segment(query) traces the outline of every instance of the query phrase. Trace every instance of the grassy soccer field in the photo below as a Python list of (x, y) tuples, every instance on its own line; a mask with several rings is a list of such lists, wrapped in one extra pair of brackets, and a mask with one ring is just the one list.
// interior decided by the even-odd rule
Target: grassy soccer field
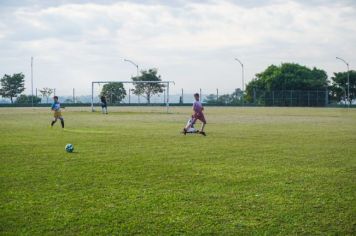
[[(158, 235), (187, 234), (191, 235), (212, 234), (230, 235), (245, 234), (350, 234), (356, 234), (356, 109), (290, 108), (206, 108), (207, 126), (207, 138), (200, 135), (183, 135), (179, 133), (189, 117), (190, 108), (171, 108), (171, 114), (165, 114), (163, 108), (131, 108), (121, 107), (111, 111), (109, 115), (88, 112), (88, 108), (69, 108), (63, 112), (67, 129), (61, 130), (59, 122), (51, 129), (49, 125), (51, 117), (49, 109), (13, 108), (0, 108), (0, 234), (64, 234), (139, 234)], [(74, 144), (75, 152), (71, 154), (65, 152), (64, 147), (68, 142)]]

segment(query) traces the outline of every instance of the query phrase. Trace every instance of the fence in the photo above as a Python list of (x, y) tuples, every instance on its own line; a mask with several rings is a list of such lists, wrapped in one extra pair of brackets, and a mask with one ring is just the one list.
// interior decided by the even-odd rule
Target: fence
[(329, 94), (328, 90), (281, 90), (273, 91), (257, 90), (253, 90), (253, 98), (252, 100), (254, 105), (273, 106), (307, 106), (305, 107), (314, 106), (327, 106), (329, 103)]
[[(201, 95), (201, 101), (207, 105), (224, 106), (293, 106), (316, 107), (321, 107), (330, 105), (329, 96), (329, 91), (325, 90), (277, 90), (273, 91), (261, 90), (253, 90), (252, 94), (246, 94), (239, 93), (225, 92), (219, 93), (219, 90), (210, 90), (198, 89)], [(191, 105), (194, 100), (193, 95), (193, 91), (186, 92), (181, 89), (181, 93), (174, 92), (168, 96), (171, 105)], [(74, 96), (76, 97), (70, 95), (66, 96), (61, 93), (59, 97), (61, 103), (64, 103), (69, 106), (87, 106), (91, 101), (91, 95)], [(111, 104), (109, 101), (109, 105), (131, 105), (136, 106), (147, 105), (147, 101), (144, 97), (135, 95), (129, 91), (124, 99), (119, 103)], [(167, 93), (164, 91), (163, 93), (157, 94), (151, 97), (151, 105), (163, 105), (166, 100)], [(25, 103), (8, 104), (9, 100), (2, 99), (3, 102), (0, 106), (31, 106), (31, 102)], [(96, 106), (100, 105), (99, 95), (95, 96), (93, 101)], [(43, 98), (40, 104), (34, 104), (34, 106), (46, 106), (47, 99)], [(47, 102), (52, 102), (51, 97)], [(335, 102), (335, 106), (340, 102)]]

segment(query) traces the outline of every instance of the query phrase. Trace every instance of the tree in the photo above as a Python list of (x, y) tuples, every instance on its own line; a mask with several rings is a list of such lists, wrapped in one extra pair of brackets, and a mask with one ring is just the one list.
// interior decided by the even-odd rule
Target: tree
[(5, 74), (1, 80), (0, 80), (2, 88), (0, 90), (0, 94), (1, 96), (6, 98), (10, 98), (12, 104), (13, 102), (13, 97), (18, 97), (16, 96), (20, 94), (25, 90), (24, 83), (24, 78), (25, 76), (21, 73), (16, 73), (18, 74), (13, 74), (13, 76), (7, 75)]
[(238, 88), (231, 94), (231, 98), (232, 102), (231, 100), (230, 104), (235, 105), (242, 104), (242, 101), (244, 93), (240, 88)]
[[(150, 104), (151, 98), (154, 94), (162, 93), (164, 90), (162, 89), (166, 86), (160, 83), (134, 83), (135, 88), (132, 92), (136, 95), (141, 95), (147, 99), (147, 103)], [(157, 69), (150, 69), (147, 71), (141, 71), (142, 75), (141, 76), (133, 77), (132, 78), (133, 81), (158, 81), (156, 82), (162, 81), (160, 75), (157, 75), (158, 72)]]
[(208, 94), (204, 100), (205, 103), (211, 105), (216, 105), (217, 103), (217, 96), (214, 94), (209, 94), (209, 96)]
[(117, 82), (112, 82), (104, 85), (100, 94), (100, 96), (108, 97), (111, 104), (115, 103), (119, 103), (124, 99), (126, 95), (126, 91), (123, 85), (123, 83)]
[(42, 95), (45, 99), (46, 97), (46, 103), (48, 103), (48, 100), (49, 98), (52, 94), (54, 90), (50, 88), (46, 87), (41, 90), (38, 91), (42, 94)]
[[(334, 77), (331, 77), (332, 81), (332, 83), (330, 87), (329, 88), (331, 92), (331, 98), (337, 100), (337, 101), (344, 100), (346, 99), (347, 95), (347, 88), (348, 88), (347, 84), (347, 80), (348, 72), (340, 72), (338, 73), (334, 73)], [(349, 84), (350, 97), (348, 101), (351, 105), (352, 101), (352, 100), (356, 98), (356, 71), (354, 70), (350, 70), (349, 72), (349, 76), (350, 86)]]
[(223, 94), (225, 95), (220, 95), (218, 99), (217, 103), (223, 105), (232, 105), (234, 101), (234, 97), (232, 95), (228, 94)]
[(279, 90), (325, 90), (328, 84), (326, 71), (318, 69), (314, 67), (313, 69), (293, 63), (283, 63), (279, 66), (271, 65), (264, 71), (258, 74), (256, 74), (256, 78), (249, 83), (246, 87), (246, 100), (251, 102), (253, 98), (253, 89), (268, 91)]
[(245, 95), (244, 99), (249, 102), (253, 102), (254, 100), (254, 91), (261, 91), (265, 90), (265, 82), (263, 80), (259, 80), (256, 78), (251, 81), (250, 81), (246, 87), (246, 92), (245, 90), (246, 95)]
[(39, 104), (41, 102), (41, 98), (39, 97), (34, 96), (30, 95), (26, 96), (28, 95), (21, 94), (16, 100), (15, 103), (20, 104), (32, 104), (32, 97), (33, 99), (33, 104)]

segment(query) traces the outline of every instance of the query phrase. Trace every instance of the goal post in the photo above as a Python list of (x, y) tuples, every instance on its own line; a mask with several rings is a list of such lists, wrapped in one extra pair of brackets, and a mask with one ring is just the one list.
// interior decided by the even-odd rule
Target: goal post
[(91, 111), (94, 112), (94, 86), (95, 84), (99, 84), (116, 83), (128, 84), (132, 84), (147, 83), (165, 84), (167, 96), (165, 96), (165, 100), (164, 102), (166, 105), (167, 114), (169, 111), (169, 91), (170, 85), (171, 83), (175, 84), (175, 82), (173, 81), (92, 81), (91, 84)]

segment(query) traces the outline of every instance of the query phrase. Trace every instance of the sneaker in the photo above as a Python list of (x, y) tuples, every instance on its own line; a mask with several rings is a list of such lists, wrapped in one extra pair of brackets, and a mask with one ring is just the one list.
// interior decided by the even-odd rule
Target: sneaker
[(198, 132), (204, 136), (206, 136), (206, 133), (203, 131)]
[(183, 128), (182, 132), (185, 136), (187, 132), (186, 128)]

